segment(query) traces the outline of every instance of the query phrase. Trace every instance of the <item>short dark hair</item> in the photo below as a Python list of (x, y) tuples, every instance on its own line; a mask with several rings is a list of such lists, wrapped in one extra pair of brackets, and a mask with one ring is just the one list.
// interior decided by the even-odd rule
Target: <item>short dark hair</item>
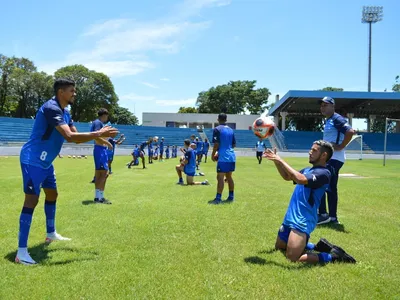
[(70, 86), (74, 86), (75, 88), (75, 81), (71, 80), (72, 79), (62, 78), (58, 78), (60, 79), (56, 79), (53, 86), (54, 92), (54, 93), (56, 96), (59, 89), (64, 89)]
[(109, 113), (107, 109), (103, 108), (101, 108), (98, 112), (98, 116), (100, 117), (104, 115), (109, 115)]
[(327, 160), (325, 161), (329, 161), (331, 158), (333, 154), (334, 150), (333, 145), (329, 142), (323, 140), (319, 140), (312, 143), (320, 146), (320, 149), (321, 153), (327, 152)]
[(226, 121), (227, 119), (227, 115), (224, 113), (220, 113), (218, 116), (218, 120), (221, 121)]
[(184, 142), (185, 145), (190, 146), (191, 142), (189, 139), (185, 139)]

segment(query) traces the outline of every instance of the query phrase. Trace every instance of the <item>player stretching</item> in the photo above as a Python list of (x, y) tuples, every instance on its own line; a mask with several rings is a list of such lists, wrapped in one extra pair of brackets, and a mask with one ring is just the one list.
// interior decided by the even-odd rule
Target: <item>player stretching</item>
[[(329, 186), (331, 174), (326, 166), (333, 153), (333, 146), (328, 142), (320, 140), (313, 143), (309, 155), (309, 162), (313, 166), (303, 169), (299, 172), (295, 170), (276, 154), (276, 150), (267, 149), (264, 155), (268, 159), (274, 162), (276, 168), (283, 179), (287, 181), (293, 181), (296, 185), (288, 208), (276, 240), (275, 248), (279, 250), (285, 251), (287, 257), (291, 262), (321, 263), (336, 262), (334, 261), (356, 263), (355, 259), (349, 255), (341, 248), (330, 243), (326, 240), (322, 239), (315, 245), (308, 242), (310, 235), (316, 227), (318, 218), (317, 211), (323, 194)], [(321, 252), (319, 253), (304, 253), (305, 250)]]
[[(184, 157), (181, 159), (180, 164), (176, 166), (176, 170), (178, 175), (179, 180), (178, 183), (179, 184), (183, 185), (184, 184), (182, 176), (182, 172), (186, 173), (187, 185), (209, 185), (208, 179), (202, 182), (196, 182), (194, 181), (194, 177), (196, 173), (196, 154), (192, 147), (190, 147), (191, 143), (189, 139), (184, 140), (184, 151), (182, 149), (182, 152), (184, 152)], [(193, 146), (195, 146), (194, 143)]]
[[(108, 157), (107, 148), (112, 151), (113, 146), (109, 143), (107, 139), (100, 138), (95, 140), (93, 152), (95, 167), (95, 195), (94, 202), (102, 204), (112, 204), (111, 202), (104, 198), (104, 192), (109, 170), (108, 161)], [(91, 131), (97, 131), (104, 127), (104, 125), (107, 121), (109, 112), (105, 108), (101, 108), (98, 112), (98, 118), (92, 122)]]
[(121, 134), (120, 138), (119, 139), (109, 138), (108, 141), (112, 146), (112, 150), (108, 149), (107, 150), (108, 162), (109, 170), (109, 174), (112, 174), (112, 164), (116, 145), (121, 145), (125, 139), (124, 134)]
[(133, 158), (131, 162), (127, 166), (130, 170), (131, 166), (135, 165), (135, 163), (139, 157), (141, 158), (143, 169), (146, 169), (145, 164), (145, 148), (150, 142), (151, 141), (146, 141), (141, 143), (139, 148), (135, 148), (132, 154)]
[(45, 194), (45, 202), (44, 207), (46, 218), (46, 228), (47, 232), (46, 243), (50, 243), (56, 240), (71, 240), (62, 236), (56, 232), (55, 222), (57, 193), (57, 188), (54, 170), (52, 163), (60, 152), (64, 139), (69, 142), (82, 143), (102, 137), (108, 137), (117, 135), (117, 129), (110, 127), (105, 127), (98, 131), (83, 133), (78, 133), (68, 112), (65, 107), (74, 103), (74, 98), (76, 94), (75, 85), (73, 81), (66, 79), (57, 79), (54, 84), (54, 91), (56, 96), (43, 104), (37, 113), (31, 135), (27, 143), (21, 148), (20, 159), (25, 197), (25, 200), (20, 217), (18, 249), (15, 262), (27, 265), (32, 265), (36, 264), (29, 254), (27, 249), (27, 245), (34, 209), (38, 203), (41, 186)]
[[(232, 129), (226, 125), (227, 117), (226, 113), (220, 113), (218, 117), (219, 126), (215, 127), (213, 133), (213, 149), (211, 157), (213, 161), (217, 161), (217, 178), (218, 182), (216, 198), (208, 203), (211, 204), (218, 204), (222, 203), (221, 198), (222, 193), (224, 188), (224, 178), (226, 177), (228, 183), (229, 191), (229, 196), (224, 203), (232, 203), (234, 200), (234, 182), (231, 174), (235, 171), (235, 164), (236, 158), (234, 148), (236, 146), (236, 142), (234, 133)], [(216, 156), (217, 150), (218, 152), (218, 156)]]

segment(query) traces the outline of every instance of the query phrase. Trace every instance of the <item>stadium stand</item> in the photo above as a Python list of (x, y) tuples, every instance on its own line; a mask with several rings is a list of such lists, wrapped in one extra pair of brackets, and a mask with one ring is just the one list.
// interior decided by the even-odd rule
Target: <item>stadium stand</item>
[[(157, 127), (143, 126), (115, 125), (126, 137), (126, 141), (123, 145), (128, 146), (138, 144), (149, 137), (157, 135), (160, 138), (165, 137), (165, 145), (181, 145), (183, 140), (193, 134), (199, 137), (201, 136), (196, 129), (186, 128), (177, 128)], [(27, 119), (0, 117), (0, 143), (5, 144), (15, 142), (26, 142), (29, 138), (34, 121), (33, 119)], [(308, 151), (311, 143), (314, 141), (322, 138), (322, 132), (283, 131), (287, 151)], [(363, 150), (382, 154), (384, 145), (384, 133), (361, 133), (363, 136)], [(235, 130), (235, 134), (238, 148), (254, 148), (255, 144), (257, 140), (251, 130)], [(388, 134), (387, 147), (387, 152), (400, 153), (400, 133), (393, 133)], [(90, 123), (74, 123), (78, 130), (82, 132), (90, 130)], [(359, 151), (360, 145), (356, 143), (349, 144), (348, 150)], [(203, 129), (210, 142), (212, 138), (212, 129)], [(271, 146), (267, 139), (267, 147)]]

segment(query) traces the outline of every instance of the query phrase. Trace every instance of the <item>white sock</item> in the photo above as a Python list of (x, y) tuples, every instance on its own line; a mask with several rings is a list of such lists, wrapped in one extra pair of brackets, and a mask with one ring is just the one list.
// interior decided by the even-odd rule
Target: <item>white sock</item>
[(101, 199), (100, 189), (99, 191), (99, 189), (95, 189), (95, 198)]
[(24, 248), (18, 248), (18, 254), (28, 254), (28, 251), (26, 247)]
[(103, 199), (104, 197), (104, 191), (99, 190), (99, 199)]

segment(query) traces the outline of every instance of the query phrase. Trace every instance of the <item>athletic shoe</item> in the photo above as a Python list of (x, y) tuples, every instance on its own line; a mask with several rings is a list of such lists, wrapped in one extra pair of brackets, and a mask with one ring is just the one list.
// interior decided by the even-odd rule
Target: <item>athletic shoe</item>
[(64, 237), (57, 233), (58, 232), (54, 232), (52, 233), (47, 233), (47, 236), (45, 242), (47, 244), (49, 244), (54, 241), (69, 241), (72, 239)]
[(95, 179), (94, 179), (89, 183), (95, 183)]
[(323, 238), (321, 238), (317, 244), (315, 246), (314, 250), (318, 252), (321, 252), (330, 253), (332, 249), (335, 245), (332, 244), (325, 239)]
[(111, 204), (113, 203), (108, 200), (104, 198), (98, 199), (99, 198), (95, 198), (94, 201), (94, 203), (101, 204)]
[(234, 202), (234, 198), (230, 197), (228, 197), (225, 201), (221, 201), (225, 204), (230, 204)]
[(208, 204), (213, 205), (217, 205), (222, 203), (223, 202), (219, 199), (216, 199), (209, 201)]
[(15, 258), (15, 262), (19, 264), (28, 265), (30, 266), (38, 264), (37, 263), (37, 262), (33, 260), (27, 251), (18, 251), (16, 256)]
[(326, 224), (330, 222), (331, 220), (331, 219), (328, 214), (321, 214), (319, 215), (318, 216), (318, 220), (317, 225)]
[(202, 185), (210, 185), (210, 184), (208, 180), (204, 180), (202, 183)]
[(341, 224), (338, 220), (337, 218), (331, 217), (330, 216), (331, 221), (330, 219), (330, 223), (337, 225), (340, 225)]
[(352, 256), (348, 254), (341, 248), (337, 246), (334, 246), (330, 252), (330, 253), (332, 257), (332, 262), (337, 262), (352, 263), (356, 263), (356, 260)]

